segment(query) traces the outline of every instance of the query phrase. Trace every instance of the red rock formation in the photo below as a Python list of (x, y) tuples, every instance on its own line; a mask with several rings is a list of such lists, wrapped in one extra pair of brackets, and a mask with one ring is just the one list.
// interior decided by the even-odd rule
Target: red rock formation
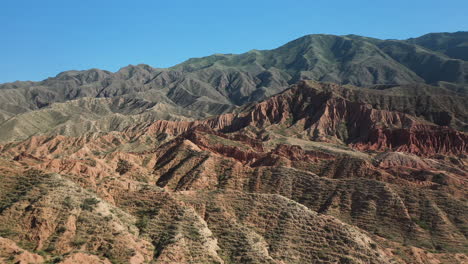
[[(322, 153), (308, 153), (298, 149), (290, 150), (283, 146), (270, 153), (264, 151), (262, 141), (252, 132), (246, 132), (245, 128), (250, 126), (264, 130), (275, 129), (275, 124), (291, 128), (290, 136), (294, 137), (299, 133), (306, 135), (312, 140), (339, 143), (347, 143), (354, 148), (361, 151), (399, 151), (428, 156), (437, 154), (458, 155), (468, 153), (468, 134), (445, 127), (440, 127), (404, 113), (373, 109), (371, 105), (349, 101), (341, 96), (346, 89), (337, 85), (302, 82), (288, 90), (259, 103), (245, 108), (238, 114), (227, 114), (204, 120), (190, 122), (186, 121), (157, 121), (153, 123), (138, 124), (128, 128), (123, 132), (115, 132), (104, 134), (89, 134), (78, 137), (54, 136), (34, 136), (20, 144), (11, 143), (1, 147), (2, 152), (11, 154), (17, 162), (25, 158), (40, 160), (45, 159), (52, 160), (55, 153), (72, 155), (67, 163), (60, 165), (56, 162), (45, 163), (61, 172), (67, 167), (66, 171), (79, 172), (83, 170), (97, 171), (96, 169), (83, 169), (81, 160), (86, 159), (90, 151), (106, 151), (112, 147), (116, 147), (126, 142), (144, 140), (143, 137), (158, 135), (162, 133), (174, 136), (182, 135), (183, 138), (191, 140), (201, 148), (251, 164), (275, 164), (278, 158), (271, 155), (284, 157), (290, 160), (325, 158)], [(203, 137), (202, 133), (208, 133), (220, 138), (239, 143), (247, 149), (227, 144), (213, 144)], [(150, 149), (142, 153), (133, 153), (133, 155), (142, 155), (152, 153)]]
[(315, 161), (315, 162), (319, 160), (320, 159), (331, 159), (335, 158), (333, 155), (322, 152), (316, 151), (307, 151), (303, 150), (300, 146), (294, 145), (279, 144), (276, 148), (276, 149), (272, 151), (272, 153), (277, 155), (286, 157), (291, 160), (294, 161), (308, 161), (310, 162)]
[(284, 124), (297, 126), (306, 131), (312, 140), (350, 143), (355, 149), (380, 151), (387, 150), (401, 151), (423, 155), (444, 154), (462, 154), (467, 152), (467, 135), (447, 127), (441, 127), (400, 112), (374, 109), (370, 104), (349, 101), (341, 96), (347, 89), (333, 84), (322, 84), (302, 82), (286, 91), (254, 105), (246, 108), (238, 114), (226, 114), (204, 120), (189, 122), (159, 121), (149, 124), (137, 125), (126, 130), (130, 135), (149, 133), (154, 134), (163, 133), (177, 135), (196, 127), (205, 127), (216, 131), (229, 133), (240, 131), (249, 126), (261, 128), (266, 128), (274, 124)]
[(446, 127), (441, 127), (429, 125), (419, 125), (406, 129), (374, 129), (367, 138), (361, 139), (359, 143), (354, 143), (353, 147), (361, 151), (368, 150), (382, 151), (387, 150), (406, 152), (419, 155), (429, 156), (439, 154), (462, 154), (468, 152), (468, 135)]
[(388, 153), (383, 153), (379, 155), (375, 158), (375, 165), (384, 168), (406, 167), (410, 168), (419, 169), (428, 169), (430, 166), (419, 157), (411, 155), (398, 152), (386, 152)]

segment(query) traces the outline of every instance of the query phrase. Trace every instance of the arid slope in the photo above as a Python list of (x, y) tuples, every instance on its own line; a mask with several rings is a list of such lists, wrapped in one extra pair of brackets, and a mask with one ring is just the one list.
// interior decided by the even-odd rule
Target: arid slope
[(420, 105), (422, 91), (398, 95), (405, 87), (383, 87), (368, 89), (309, 81), (303, 81), (266, 100), (241, 107), (234, 112), (196, 121), (152, 121), (133, 124), (114, 132), (96, 132), (73, 136), (50, 134), (33, 136), (26, 140), (0, 145), (0, 261), (8, 262), (103, 263), (441, 263), (463, 263), (467, 261), (467, 170), (468, 134), (444, 125), (463, 121), (464, 113), (449, 114), (450, 99), (432, 107), (447, 115), (413, 111), (412, 105)]

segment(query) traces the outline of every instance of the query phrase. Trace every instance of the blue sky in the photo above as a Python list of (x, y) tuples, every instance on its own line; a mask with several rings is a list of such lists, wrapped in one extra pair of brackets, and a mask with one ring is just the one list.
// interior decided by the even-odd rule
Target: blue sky
[(270, 49), (307, 34), (322, 33), (342, 35), (355, 34), (387, 39), (391, 38), (402, 39), (419, 36), (431, 32), (450, 32), (468, 30), (468, 0), (447, 0), (443, 1), (423, 0), (363, 0), (359, 1), (345, 0), (285, 0), (281, 1), (245, 0), (226, 1), (202, 0), (172, 0), (168, 1), (154, 0), (113, 1), (101, 0), (59, 1), (39, 0), (2, 0), (0, 7), (0, 83), (18, 80), (41, 80), (67, 70), (78, 70), (97, 68), (113, 71), (130, 64), (146, 63), (154, 67), (169, 67), (192, 57), (206, 56), (215, 53), (241, 53), (253, 49)]

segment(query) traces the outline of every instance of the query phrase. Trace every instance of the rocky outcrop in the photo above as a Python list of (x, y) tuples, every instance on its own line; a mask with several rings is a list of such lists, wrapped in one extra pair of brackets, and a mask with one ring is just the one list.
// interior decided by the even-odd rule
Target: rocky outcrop
[(18, 246), (14, 241), (1, 237), (0, 238), (0, 262), (5, 263), (8, 261), (13, 263), (28, 264), (37, 264), (44, 263), (44, 258), (38, 254), (32, 253)]
[(419, 157), (415, 155), (409, 155), (404, 153), (394, 152), (385, 152), (378, 155), (374, 158), (374, 165), (385, 168), (400, 167), (405, 167), (417, 169), (428, 169), (430, 166)]
[(368, 136), (359, 140), (362, 142), (353, 143), (353, 147), (360, 150), (368, 150), (383, 151), (387, 150), (400, 151), (419, 155), (432, 156), (439, 154), (463, 154), (468, 152), (468, 134), (445, 127), (441, 127), (426, 125), (416, 125), (406, 129), (373, 129)]
[(77, 264), (81, 263), (98, 264), (111, 264), (111, 262), (107, 259), (101, 259), (97, 256), (84, 253), (75, 253), (68, 256), (62, 261), (61, 260), (60, 264)]
[(361, 102), (354, 102), (342, 97), (344, 87), (332, 84), (323, 84), (311, 82), (302, 82), (287, 91), (244, 109), (237, 114), (227, 114), (205, 120), (190, 122), (182, 122), (160, 121), (150, 124), (127, 128), (127, 132), (136, 131), (143, 131), (156, 134), (163, 133), (174, 135), (180, 134), (196, 127), (204, 127), (225, 133), (230, 133), (243, 130), (248, 127), (267, 128), (273, 125), (283, 125), (305, 131), (312, 140), (349, 143), (358, 150), (368, 150), (383, 151), (387, 150), (400, 151), (423, 155), (446, 154), (459, 154), (467, 152), (467, 135), (447, 127), (441, 127), (407, 114), (400, 112), (376, 109), (372, 105)]

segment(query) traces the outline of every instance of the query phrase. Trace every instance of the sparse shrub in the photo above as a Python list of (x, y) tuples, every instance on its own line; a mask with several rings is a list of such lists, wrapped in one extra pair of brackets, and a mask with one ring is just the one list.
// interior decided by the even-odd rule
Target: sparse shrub
[(56, 248), (54, 244), (49, 244), (47, 248), (43, 250), (46, 252), (53, 252)]
[(81, 216), (80, 215), (77, 219), (77, 222), (82, 223), (88, 222), (88, 221), (85, 217)]
[(18, 234), (17, 232), (10, 229), (0, 229), (0, 237), (9, 237), (14, 236)]
[(149, 179), (148, 181), (148, 176), (143, 174), (137, 174), (139, 175), (134, 175), (134, 179), (137, 181), (145, 183), (148, 183)]
[(60, 263), (63, 259), (63, 257), (59, 256), (55, 257), (50, 260), (50, 263)]
[(66, 229), (63, 225), (61, 228), (60, 226), (57, 230), (58, 233), (63, 233), (67, 230)]
[(125, 174), (126, 173), (132, 168), (132, 164), (129, 162), (125, 160), (121, 159), (120, 158), (117, 164), (116, 172), (117, 172), (121, 175)]
[(137, 252), (136, 251), (136, 250), (132, 248), (133, 249), (129, 249), (128, 251), (128, 255), (131, 256), (135, 256)]
[[(10, 207), (11, 205), (24, 198), (28, 192), (37, 186), (47, 178), (51, 175), (46, 174), (39, 170), (33, 169), (29, 169), (23, 174), (17, 175), (16, 179), (17, 183), (13, 186), (6, 192), (7, 194), (0, 199), (0, 214), (6, 209)], [(40, 192), (47, 192), (41, 189)]]
[(200, 240), (201, 236), (199, 232), (196, 227), (190, 226), (192, 227), (189, 227), (188, 233), (188, 237), (193, 240)]
[(91, 235), (92, 235), (96, 233), (96, 229), (94, 228), (90, 228), (86, 230), (87, 233)]
[(339, 263), (346, 264), (356, 263), (355, 262), (354, 260), (347, 256), (343, 256), (342, 258), (341, 256)]
[(147, 166), (151, 159), (151, 157), (145, 157), (146, 158), (142, 161), (142, 165), (143, 167)]
[(92, 159), (88, 159), (87, 162), (88, 165), (92, 167), (96, 167), (97, 163), (96, 160)]
[(325, 250), (323, 249), (317, 252), (317, 254), (318, 258), (322, 260), (327, 260), (328, 258), (328, 252)]
[(34, 252), (43, 257), (47, 257), (48, 253), (44, 250), (37, 250)]
[(144, 231), (147, 227), (149, 222), (149, 217), (147, 216), (141, 216), (143, 217), (139, 218), (135, 225), (140, 231), (140, 232)]
[(448, 185), (448, 181), (446, 176), (444, 174), (440, 173), (435, 175), (432, 178), (432, 182), (437, 183), (441, 185)]
[(348, 138), (348, 131), (347, 124), (343, 121), (338, 124), (337, 131), (337, 136), (344, 142), (346, 142)]
[(81, 205), (81, 209), (89, 211), (92, 211), (96, 205), (96, 204), (100, 203), (98, 202), (100, 201), (95, 198), (86, 198)]
[(436, 246), (435, 244), (435, 249), (440, 252), (440, 251), (444, 251), (444, 249), (443, 245), (437, 244)]
[(257, 236), (256, 235), (253, 239), (254, 244), (255, 243), (259, 243), (260, 242), (260, 238)]
[(416, 218), (412, 218), (412, 221), (418, 225), (422, 228), (426, 230), (430, 230), (430, 228), (431, 228), (429, 224), (423, 220), (418, 219)]
[(73, 209), (74, 208), (72, 202), (71, 197), (67, 196), (62, 203), (65, 206), (69, 209)]
[(159, 257), (162, 252), (163, 248), (168, 244), (170, 244), (173, 240), (174, 234), (171, 232), (167, 232), (169, 233), (164, 233), (159, 236), (159, 238), (157, 241), (153, 241), (154, 251), (154, 257), (157, 258)]
[(71, 245), (74, 247), (79, 247), (85, 244), (86, 242), (87, 241), (82, 238), (76, 238), (75, 240), (71, 242)]
[(218, 207), (213, 207), (211, 211), (217, 213), (222, 212), (222, 208)]

